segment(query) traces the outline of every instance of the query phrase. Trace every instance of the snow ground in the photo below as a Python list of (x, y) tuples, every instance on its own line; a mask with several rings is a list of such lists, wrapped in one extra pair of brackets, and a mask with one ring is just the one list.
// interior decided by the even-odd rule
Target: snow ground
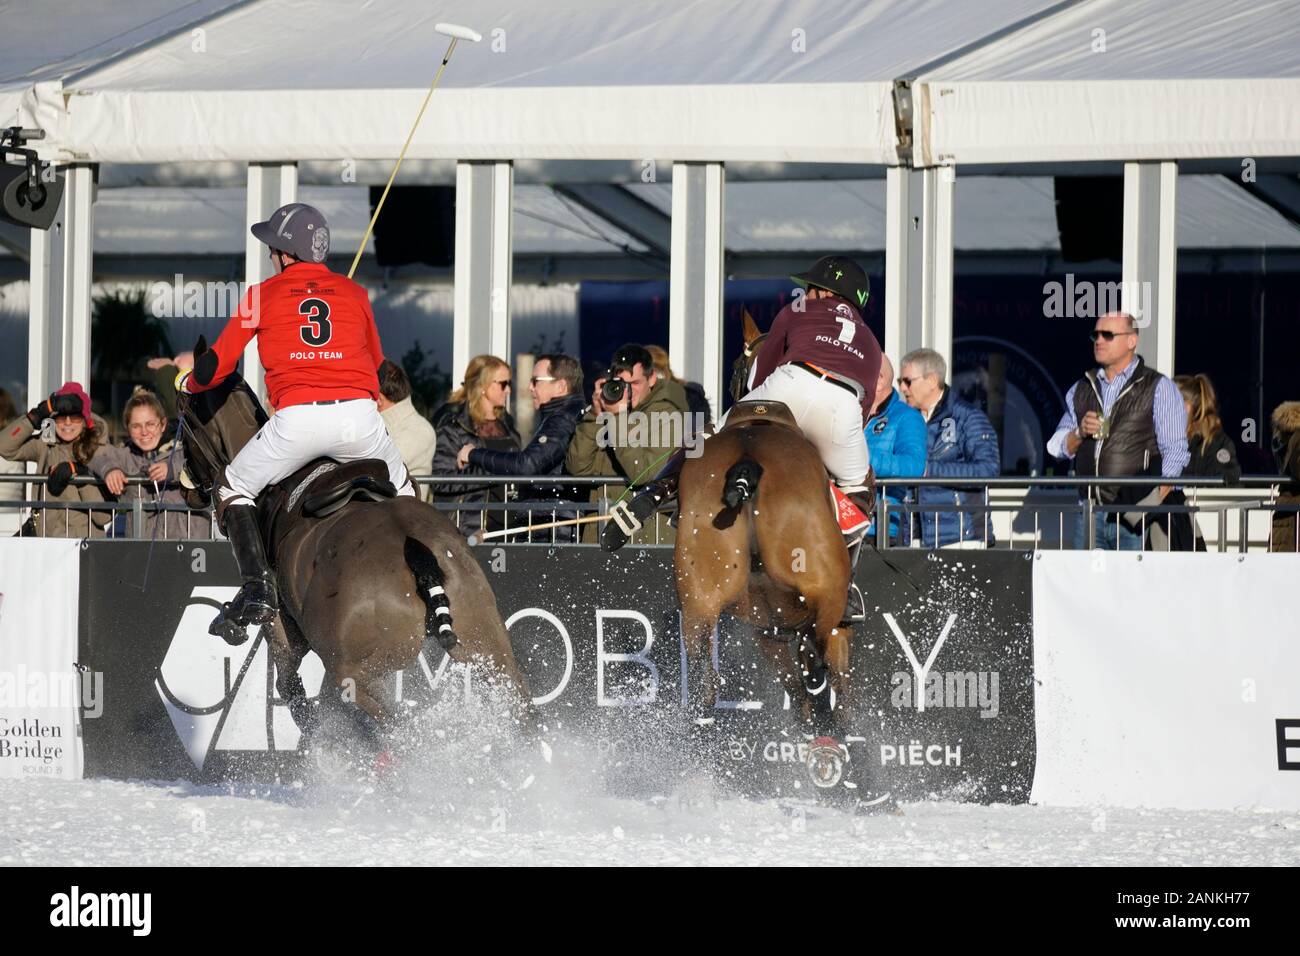
[(725, 866), (811, 864), (898, 865), (1295, 865), (1300, 862), (1300, 813), (1266, 811), (1170, 811), (924, 803), (905, 804), (900, 814), (856, 818), (847, 811), (788, 801), (696, 797), (642, 800), (609, 796), (569, 795), (542, 786), (512, 795), (507, 805), (485, 791), (479, 803), (426, 802), (362, 787), (203, 787), (183, 782), (53, 781), (0, 780), (0, 810), (11, 825), (0, 831), (0, 865), (342, 865), (464, 864), (468, 865), (701, 864)]
[(0, 787), (0, 866), (377, 865), (1015, 865), (1294, 866), (1300, 863), (1300, 812), (1259, 810), (1203, 811), (984, 805), (942, 801), (905, 803), (898, 813), (861, 816), (808, 799), (745, 798), (681, 762), (689, 748), (651, 714), (638, 721), (644, 748), (629, 760), (601, 758), (588, 731), (556, 725), (546, 734), (553, 746), (523, 742), (503, 700), (490, 700), (487, 708), (446, 700), (420, 714), (394, 742), (401, 757), (381, 783), (346, 760), (337, 744), (322, 749), (328, 757), (305, 765), (304, 779), (266, 785), (147, 781), (3, 779)]

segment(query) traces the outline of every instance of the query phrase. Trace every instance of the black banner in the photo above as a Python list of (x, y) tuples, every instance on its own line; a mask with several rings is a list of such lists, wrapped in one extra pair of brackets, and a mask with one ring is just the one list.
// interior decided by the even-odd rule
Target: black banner
[[(857, 580), (866, 597), (867, 621), (854, 627), (845, 778), (887, 787), (900, 797), (1024, 803), (1032, 785), (1035, 756), (1029, 559), (1027, 553), (890, 551), (891, 568), (870, 551), (862, 558)], [(206, 632), (218, 604), (232, 595), (239, 580), (227, 545), (219, 543), (89, 542), (82, 556), (81, 663), (104, 674), (103, 714), (83, 721), (86, 775), (126, 778), (271, 779), (300, 772), (299, 733), (274, 690), (274, 670), (260, 635), (234, 649)], [(681, 704), (684, 666), (669, 548), (606, 554), (594, 548), (512, 547), (478, 549), (534, 698), (551, 724), (582, 734), (628, 785), (637, 783), (637, 767), (659, 767), (650, 752), (689, 748), (686, 733), (660, 732), (686, 724)], [(720, 769), (754, 793), (811, 793), (807, 764), (812, 734), (793, 709), (749, 626), (724, 617), (716, 647), (721, 687), (712, 744)], [(393, 697), (415, 700), (472, 686), (472, 676), (455, 674), (438, 646), (429, 644), (418, 664), (393, 680)], [(313, 655), (303, 662), (307, 692), (317, 693), (323, 669)]]

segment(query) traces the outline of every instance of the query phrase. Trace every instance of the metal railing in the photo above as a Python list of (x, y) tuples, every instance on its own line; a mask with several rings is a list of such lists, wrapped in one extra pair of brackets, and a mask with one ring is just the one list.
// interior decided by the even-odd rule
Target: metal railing
[[(1101, 505), (1086, 489), (1097, 487), (1153, 487), (1152, 477), (1014, 477), (981, 479), (910, 478), (877, 480), (877, 515), (872, 533), (876, 547), (961, 547), (1030, 550), (1098, 547), (1097, 516), (1137, 518), (1133, 531), (1144, 550), (1152, 550), (1148, 531), (1184, 516), (1194, 523), (1208, 551), (1270, 551), (1274, 516), (1297, 515), (1300, 506), (1277, 501), (1280, 489), (1290, 480), (1283, 476), (1246, 476), (1230, 487), (1220, 478), (1178, 478), (1169, 482), (1185, 492), (1186, 505)], [(441, 495), (432, 503), (466, 533), (485, 530), (513, 532), (492, 538), (495, 545), (591, 546), (595, 541), (582, 542), (584, 526), (536, 528), (556, 521), (604, 513), (625, 492), (626, 482), (620, 478), (551, 476), (533, 478), (424, 476), (415, 479), (423, 495), (428, 486), (467, 488), (464, 495)], [(175, 538), (184, 527), (184, 538), (218, 538), (210, 512), (137, 497), (131, 501), (71, 502), (44, 500), (45, 475), (0, 474), (0, 533), (13, 534), (19, 522), (31, 519), (37, 534), (59, 534), (59, 525), (68, 528), (68, 512), (88, 512), (89, 537), (130, 539)], [(919, 488), (962, 489), (969, 499), (951, 503), (917, 501)], [(646, 546), (671, 546), (674, 536), (665, 515), (648, 530)], [(1287, 551), (1300, 553), (1300, 514), (1285, 543)], [(939, 517), (955, 513), (956, 533)], [(97, 485), (94, 478), (75, 478), (73, 485)], [(147, 479), (132, 478), (128, 484), (153, 488)], [(890, 498), (886, 491), (902, 488), (902, 501)], [(18, 498), (7, 493), (14, 485), (21, 486)], [(1108, 547), (1123, 547), (1119, 533)], [(32, 485), (33, 497), (26, 497), (22, 485)], [(1172, 535), (1165, 535), (1166, 548), (1172, 549)], [(940, 533), (926, 533), (927, 521)]]

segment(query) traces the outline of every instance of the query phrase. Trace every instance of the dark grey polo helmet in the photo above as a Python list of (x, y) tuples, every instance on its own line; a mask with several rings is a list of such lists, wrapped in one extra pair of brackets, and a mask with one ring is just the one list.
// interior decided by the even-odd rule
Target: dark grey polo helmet
[(313, 206), (301, 203), (291, 203), (277, 209), (266, 221), (253, 224), (251, 230), (253, 236), (270, 247), (290, 254), (306, 262), (320, 263), (325, 261), (330, 247), (330, 237), (327, 223), (323, 214)]

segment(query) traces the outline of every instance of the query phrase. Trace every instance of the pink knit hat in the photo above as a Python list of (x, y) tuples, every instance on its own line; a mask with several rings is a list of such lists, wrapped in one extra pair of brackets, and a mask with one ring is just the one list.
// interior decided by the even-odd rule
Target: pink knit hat
[(57, 390), (56, 395), (74, 395), (80, 399), (82, 410), (82, 415), (86, 428), (90, 430), (94, 430), (94, 420), (92, 416), (90, 398), (79, 382), (71, 381), (65, 383)]

